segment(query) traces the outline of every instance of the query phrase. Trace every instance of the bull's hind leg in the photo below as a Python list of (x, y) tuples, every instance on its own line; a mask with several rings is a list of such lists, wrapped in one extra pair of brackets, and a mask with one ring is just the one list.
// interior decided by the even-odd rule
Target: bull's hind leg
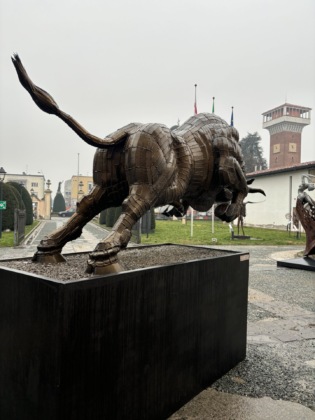
[(143, 185), (137, 185), (132, 188), (130, 195), (126, 198), (122, 204), (122, 213), (113, 227), (111, 233), (97, 245), (93, 252), (89, 254), (87, 273), (100, 274), (107, 274), (121, 271), (121, 268), (117, 258), (117, 255), (120, 250), (126, 248), (131, 236), (131, 231), (136, 222), (147, 212), (154, 203), (156, 199), (154, 192), (149, 186)]
[(76, 213), (69, 219), (67, 223), (43, 239), (38, 247), (38, 251), (33, 255), (33, 262), (52, 263), (62, 262), (66, 260), (61, 254), (61, 250), (66, 243), (75, 239), (81, 235), (83, 227), (104, 208), (104, 202), (106, 202), (106, 192), (101, 188), (96, 186), (93, 190), (78, 203)]

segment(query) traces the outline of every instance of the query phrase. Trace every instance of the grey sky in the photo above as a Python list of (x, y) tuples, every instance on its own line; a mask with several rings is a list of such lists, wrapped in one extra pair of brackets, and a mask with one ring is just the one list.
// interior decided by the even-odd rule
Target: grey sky
[(232, 104), (234, 108), (234, 123), (242, 138), (249, 132), (258, 132), (263, 140), (264, 156), (269, 159), (269, 133), (262, 129), (262, 112), (287, 102), (313, 108), (312, 124), (302, 131), (302, 161), (315, 160), (315, 4), (314, 0), (174, 0), (9, 0), (0, 0), (0, 98), (0, 163), (9, 173), (35, 173), (43, 171), (46, 178), (52, 180), (52, 190), (56, 193), (58, 182), (69, 178), (77, 173), (78, 153), (80, 154), (80, 174), (92, 175), (94, 148), (87, 145), (60, 120), (39, 110), (19, 83), (10, 56), (17, 51), (32, 80), (51, 94), (63, 110), (68, 113), (93, 134), (103, 136), (130, 122), (160, 122), (172, 127), (179, 119), (182, 123), (193, 114), (194, 84), (198, 84), (197, 96), (198, 112), (211, 112), (213, 95), (215, 99), (215, 113), (230, 122)]

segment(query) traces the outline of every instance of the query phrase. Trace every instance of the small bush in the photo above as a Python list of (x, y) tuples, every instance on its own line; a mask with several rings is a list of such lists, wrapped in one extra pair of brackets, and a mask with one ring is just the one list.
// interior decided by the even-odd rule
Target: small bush
[(53, 206), (53, 212), (58, 213), (66, 210), (65, 200), (61, 192), (58, 191), (54, 199)]
[(19, 202), (20, 206), (21, 204), (20, 210), (21, 209), (25, 208), (26, 212), (26, 225), (32, 225), (33, 221), (33, 211), (32, 200), (30, 195), (24, 186), (19, 184), (16, 182), (11, 181), (7, 183), (15, 188), (17, 193), (18, 197), (21, 197), (23, 204), (23, 205)]
[[(14, 211), (16, 208), (20, 208), (22, 201), (17, 191), (10, 183), (2, 183), (3, 195), (3, 201), (6, 201), (6, 210), (0, 210), (2, 213), (2, 230), (10, 229), (8, 230), (14, 230)], [(20, 198), (20, 202), (19, 199)]]

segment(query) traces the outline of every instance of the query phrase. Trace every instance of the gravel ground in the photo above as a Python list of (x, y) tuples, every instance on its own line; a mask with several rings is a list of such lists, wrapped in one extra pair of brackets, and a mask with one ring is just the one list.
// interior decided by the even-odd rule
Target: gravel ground
[[(296, 325), (307, 323), (307, 328), (311, 336), (302, 340), (294, 340), (281, 342), (279, 338), (272, 342), (252, 343), (248, 341), (246, 359), (217, 381), (210, 387), (219, 391), (244, 396), (257, 397), (270, 397), (275, 400), (281, 400), (299, 403), (315, 411), (315, 314), (315, 273), (310, 271), (283, 268), (276, 265), (276, 260), (279, 255), (279, 247), (247, 247), (246, 249), (250, 254), (249, 284), (250, 290), (257, 290), (278, 303), (273, 311), (265, 309), (254, 302), (248, 302), (248, 320), (251, 330), (257, 328), (257, 335), (261, 334), (260, 327), (269, 323), (275, 324), (275, 330), (279, 329), (272, 338), (279, 337), (283, 334), (295, 333), (295, 327), (288, 327), (288, 331), (280, 331), (277, 322), (296, 322)], [(291, 247), (286, 249), (291, 254), (290, 258), (294, 258)], [(309, 311), (303, 316), (303, 311)], [(301, 311), (301, 315), (297, 314)]]
[(315, 410), (315, 381), (314, 368), (304, 362), (314, 359), (315, 345), (315, 340), (293, 341), (292, 342), (266, 345), (248, 345), (246, 359), (213, 384), (211, 387), (216, 390), (244, 396), (259, 397), (268, 396), (275, 400), (283, 400), (296, 402)]
[[(185, 262), (199, 259), (212, 258), (229, 254), (221, 250), (171, 245), (156, 246), (140, 248), (128, 248), (119, 253), (119, 261), (126, 271), (160, 265), (174, 264), (180, 262)], [(76, 280), (89, 277), (89, 275), (85, 274), (86, 264), (88, 257), (88, 253), (80, 253), (82, 254), (66, 255), (67, 262), (58, 264), (45, 264), (33, 263), (30, 258), (18, 260), (5, 261), (1, 261), (0, 265), (22, 271), (44, 276), (51, 278), (65, 281), (70, 280)]]

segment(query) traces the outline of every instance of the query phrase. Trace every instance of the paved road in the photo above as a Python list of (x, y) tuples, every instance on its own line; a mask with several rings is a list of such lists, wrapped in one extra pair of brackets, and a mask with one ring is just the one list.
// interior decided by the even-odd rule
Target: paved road
[[(69, 219), (61, 218), (52, 218), (51, 220), (43, 221), (41, 223), (32, 233), (22, 245), (14, 248), (0, 248), (0, 260), (15, 258), (31, 257), (36, 252), (39, 242), (47, 235), (64, 224)], [(98, 242), (108, 235), (108, 231), (91, 222), (84, 227), (82, 235), (77, 239), (68, 243), (63, 249), (64, 254), (79, 252), (85, 252), (92, 251)]]

